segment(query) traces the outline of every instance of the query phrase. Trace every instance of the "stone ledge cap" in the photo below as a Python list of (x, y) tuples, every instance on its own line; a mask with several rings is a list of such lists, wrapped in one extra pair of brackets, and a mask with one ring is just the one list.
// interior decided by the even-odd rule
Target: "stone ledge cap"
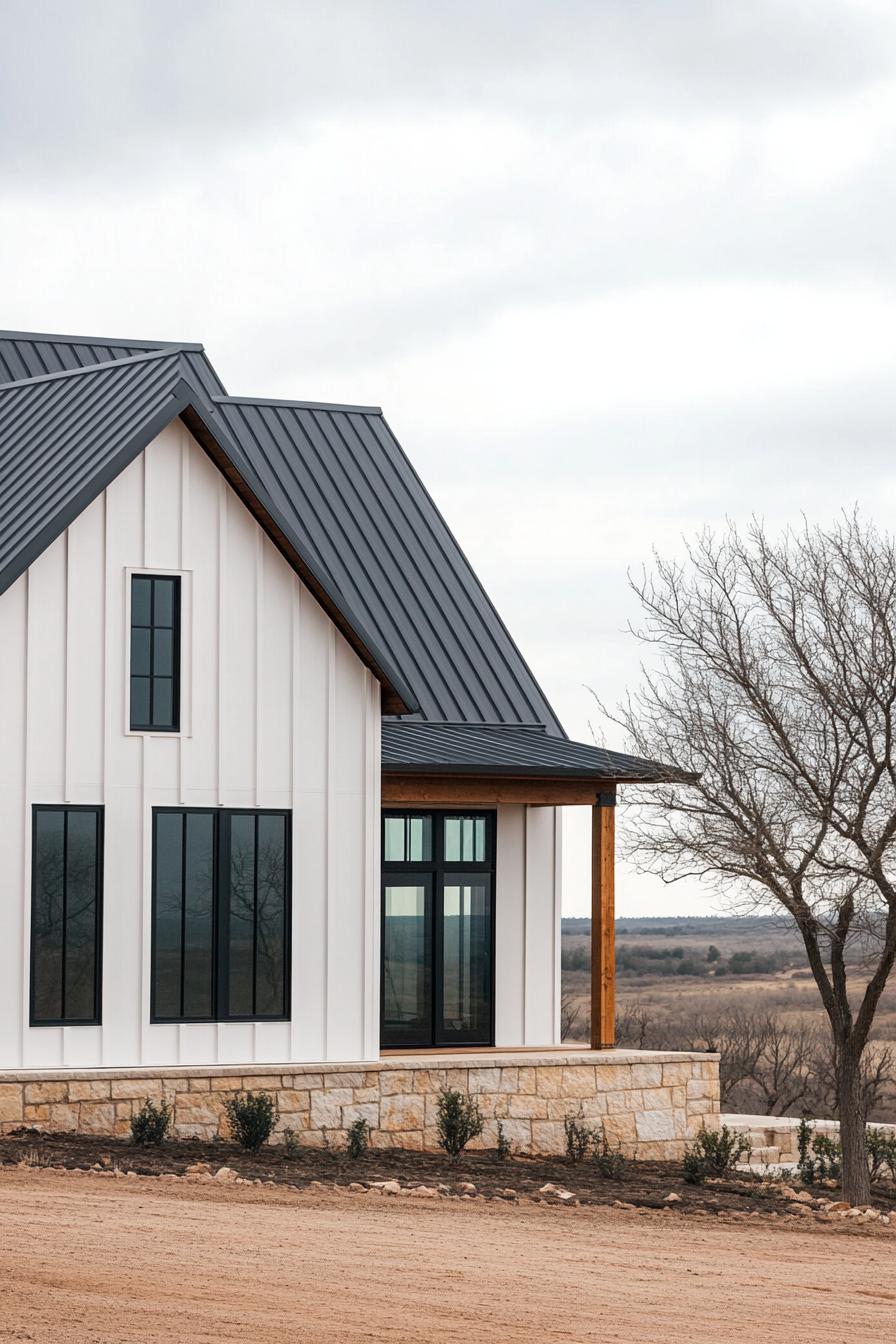
[(151, 1066), (8, 1070), (0, 1072), (0, 1083), (57, 1082), (152, 1078), (188, 1082), (189, 1078), (210, 1077), (235, 1078), (311, 1074), (337, 1074), (347, 1072), (372, 1072), (513, 1067), (517, 1068), (633, 1065), (642, 1063), (715, 1062), (721, 1058), (717, 1053), (682, 1051), (555, 1049), (548, 1047), (543, 1051), (491, 1051), (487, 1053), (443, 1054), (413, 1054), (368, 1060), (344, 1061), (285, 1061), (274, 1063)]

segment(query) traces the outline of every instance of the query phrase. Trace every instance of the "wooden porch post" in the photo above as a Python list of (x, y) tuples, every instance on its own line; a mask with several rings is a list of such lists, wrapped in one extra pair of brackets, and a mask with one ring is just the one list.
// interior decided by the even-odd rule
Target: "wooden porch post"
[(592, 810), (592, 897), (591, 950), (591, 1046), (594, 1050), (615, 1046), (615, 905), (614, 882), (615, 858), (615, 791), (602, 792)]

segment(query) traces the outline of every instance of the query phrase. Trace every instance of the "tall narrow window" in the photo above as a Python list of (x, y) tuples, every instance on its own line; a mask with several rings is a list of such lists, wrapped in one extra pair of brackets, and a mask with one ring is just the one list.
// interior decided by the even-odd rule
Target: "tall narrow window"
[(160, 576), (140, 574), (131, 576), (130, 728), (137, 731), (178, 731), (180, 722), (180, 578), (176, 576)]
[(282, 1019), (288, 1017), (289, 911), (290, 879), (289, 842), (289, 812), (157, 809), (154, 813), (153, 876), (152, 1013), (154, 1021), (212, 1021)]
[(102, 808), (89, 807), (33, 807), (30, 1024), (34, 1025), (93, 1024), (100, 1022), (100, 948), (102, 877)]

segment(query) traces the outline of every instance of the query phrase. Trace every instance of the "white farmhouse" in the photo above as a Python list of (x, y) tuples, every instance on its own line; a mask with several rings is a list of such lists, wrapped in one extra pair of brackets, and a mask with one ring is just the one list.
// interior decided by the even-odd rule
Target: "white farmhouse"
[[(571, 742), (378, 408), (229, 396), (200, 346), (0, 332), (0, 1112), (0, 1123), (124, 1132), (140, 1097), (171, 1096), (182, 1134), (216, 1131), (215, 1095), (249, 1084), (276, 1092), (282, 1124), (319, 1143), (367, 1111), (379, 1143), (429, 1144), (432, 1094), (450, 1080), (478, 1092), (492, 1123), (503, 1117), (519, 1147), (556, 1149), (570, 1097), (642, 1152), (677, 1149), (701, 1118), (717, 1111), (716, 1065), (705, 1057), (613, 1052), (613, 809), (617, 784), (660, 777), (657, 764)], [(592, 1051), (559, 1048), (560, 806), (594, 808)]]

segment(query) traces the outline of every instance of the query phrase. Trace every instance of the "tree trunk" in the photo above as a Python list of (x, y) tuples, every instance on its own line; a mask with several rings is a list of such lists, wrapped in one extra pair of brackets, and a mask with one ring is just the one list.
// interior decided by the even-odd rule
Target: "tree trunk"
[(865, 1115), (861, 1068), (861, 1052), (849, 1043), (838, 1047), (839, 1065), (837, 1077), (838, 1085), (838, 1104), (842, 1153), (842, 1197), (852, 1205), (871, 1203), (870, 1178), (865, 1147)]

